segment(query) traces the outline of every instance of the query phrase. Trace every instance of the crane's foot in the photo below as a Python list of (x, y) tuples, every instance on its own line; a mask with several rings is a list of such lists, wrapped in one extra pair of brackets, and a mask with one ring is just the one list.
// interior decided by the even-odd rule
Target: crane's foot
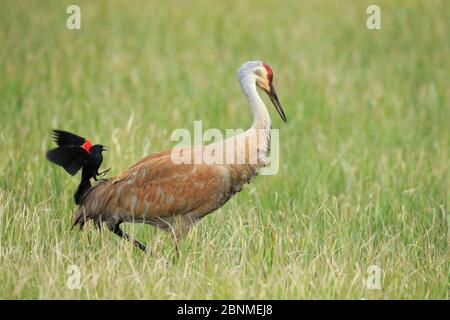
[(119, 224), (117, 224), (110, 230), (113, 232), (117, 235), (129, 241), (132, 241), (135, 246), (139, 249), (143, 251), (144, 253), (147, 252), (145, 245), (144, 245), (140, 242), (137, 240), (133, 239), (125, 232), (120, 228)]

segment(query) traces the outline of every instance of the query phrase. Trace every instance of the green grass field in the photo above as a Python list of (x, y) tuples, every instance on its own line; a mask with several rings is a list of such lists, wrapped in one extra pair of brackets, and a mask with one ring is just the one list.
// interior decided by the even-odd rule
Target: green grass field
[[(450, 1), (257, 1), (191, 1), (76, 1), (82, 12), (81, 30), (66, 29), (66, 8), (73, 1), (5, 1), (0, 3), (0, 298), (179, 299), (190, 298), (311, 299), (449, 299), (449, 217), (450, 21)], [(108, 231), (99, 234), (91, 224), (82, 232), (70, 230), (74, 206), (71, 196), (79, 180), (45, 161), (45, 151), (53, 145), (48, 132), (54, 127), (76, 132), (110, 147), (102, 168), (112, 167), (111, 175), (119, 174), (148, 153), (172, 147), (171, 132), (178, 128), (193, 129), (193, 120), (203, 120), (203, 128), (247, 128), (251, 123), (251, 115), (236, 78), (236, 70), (245, 60), (261, 59), (273, 66), (277, 90), (289, 121), (284, 125), (266, 98), (275, 128), (280, 128), (280, 170), (276, 176), (260, 176), (223, 207), (200, 222), (183, 242), (180, 259), (173, 261), (174, 248), (169, 235), (146, 225), (124, 225), (125, 229), (147, 244), (152, 252), (145, 256)], [(381, 7), (382, 31), (366, 29), (366, 6), (375, 3)], [(380, 289), (367, 288), (368, 267), (374, 265), (382, 269)], [(81, 290), (67, 288), (71, 264), (80, 267)]]

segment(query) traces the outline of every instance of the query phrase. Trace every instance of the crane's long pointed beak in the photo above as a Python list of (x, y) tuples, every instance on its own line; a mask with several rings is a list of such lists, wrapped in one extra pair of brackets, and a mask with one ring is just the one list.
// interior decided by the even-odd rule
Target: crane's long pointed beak
[(270, 83), (270, 89), (268, 92), (268, 94), (278, 113), (284, 122), (287, 122), (286, 116), (283, 109), (281, 104), (279, 100), (275, 89), (272, 83)]

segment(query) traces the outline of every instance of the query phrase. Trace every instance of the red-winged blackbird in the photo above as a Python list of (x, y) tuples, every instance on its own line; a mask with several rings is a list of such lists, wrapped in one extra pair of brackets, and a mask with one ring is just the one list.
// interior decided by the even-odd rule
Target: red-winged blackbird
[(90, 178), (94, 178), (97, 182), (97, 176), (106, 174), (110, 169), (104, 171), (99, 173), (98, 170), (100, 167), (103, 160), (102, 152), (108, 150), (102, 145), (98, 144), (94, 145), (87, 139), (65, 131), (59, 130), (52, 130), (54, 140), (58, 146), (58, 147), (47, 152), (47, 159), (52, 162), (64, 168), (70, 175), (75, 175), (82, 167), (82, 174), (81, 181), (74, 194), (74, 200), (76, 204), (79, 204), (84, 194), (91, 186)]

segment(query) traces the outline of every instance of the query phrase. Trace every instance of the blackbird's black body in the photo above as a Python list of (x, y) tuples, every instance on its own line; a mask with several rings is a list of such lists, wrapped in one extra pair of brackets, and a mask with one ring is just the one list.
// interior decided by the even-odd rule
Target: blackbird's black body
[(103, 160), (102, 152), (106, 150), (104, 146), (99, 144), (92, 145), (90, 141), (86, 139), (69, 132), (58, 130), (53, 130), (53, 137), (58, 146), (58, 147), (47, 152), (47, 159), (52, 162), (64, 168), (69, 174), (74, 175), (82, 168), (82, 172), (81, 181), (74, 194), (74, 200), (76, 204), (79, 204), (84, 194), (91, 186), (90, 178), (94, 178), (97, 182), (97, 176), (106, 174), (109, 169), (100, 173), (98, 172)]

